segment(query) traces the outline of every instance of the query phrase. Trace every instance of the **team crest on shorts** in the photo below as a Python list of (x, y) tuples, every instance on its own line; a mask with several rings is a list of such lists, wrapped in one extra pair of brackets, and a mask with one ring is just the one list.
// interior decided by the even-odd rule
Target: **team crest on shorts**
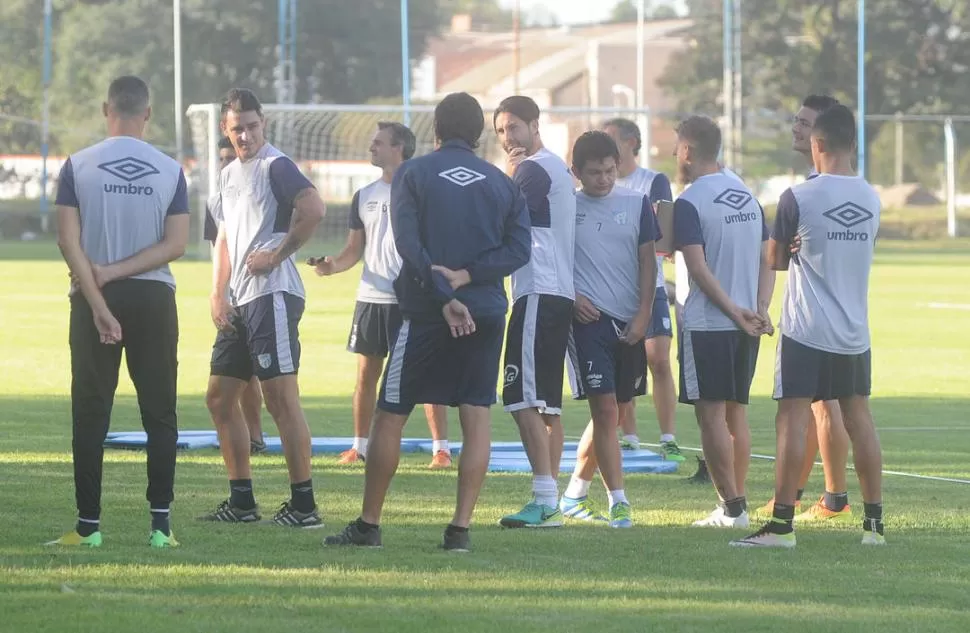
[(514, 383), (518, 379), (520, 372), (519, 368), (514, 365), (510, 364), (505, 367), (504, 376), (504, 384), (506, 387)]
[(257, 361), (259, 365), (262, 369), (268, 369), (272, 364), (272, 358), (271, 354), (266, 353), (257, 355)]

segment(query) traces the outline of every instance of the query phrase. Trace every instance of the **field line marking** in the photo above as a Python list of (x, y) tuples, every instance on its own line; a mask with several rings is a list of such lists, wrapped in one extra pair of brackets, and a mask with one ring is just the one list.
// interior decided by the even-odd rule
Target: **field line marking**
[[(893, 475), (931, 481), (937, 481), (964, 484), (970, 485), (970, 480), (964, 479), (942, 477), (909, 473), (898, 471), (882, 470), (883, 475)], [(751, 453), (752, 458), (775, 461), (775, 456)], [(702, 452), (701, 448), (690, 447), (681, 445), (680, 449), (696, 452)], [(641, 446), (660, 447), (660, 444), (641, 442)], [(582, 439), (574, 436), (568, 436), (564, 439), (575, 441)], [(852, 465), (847, 465), (847, 469), (855, 470)], [(822, 462), (818, 461), (814, 464), (821, 466)]]
[(932, 302), (925, 305), (932, 309), (949, 309), (970, 311), (970, 304), (960, 304), (948, 303), (936, 302)]

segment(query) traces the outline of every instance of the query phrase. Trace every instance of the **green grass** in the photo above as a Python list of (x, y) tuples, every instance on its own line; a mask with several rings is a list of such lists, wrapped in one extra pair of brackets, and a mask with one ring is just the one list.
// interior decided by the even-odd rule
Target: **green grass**
[[(524, 501), (530, 486), (526, 475), (489, 475), (476, 515), (471, 555), (448, 555), (435, 549), (454, 501), (454, 472), (428, 472), (426, 456), (405, 456), (386, 505), (383, 551), (324, 550), (319, 539), (358, 515), (363, 470), (335, 467), (333, 457), (314, 458), (314, 480), (328, 529), (301, 533), (267, 527), (202, 525), (191, 520), (226, 496), (221, 457), (214, 451), (180, 453), (173, 521), (182, 549), (158, 552), (148, 549), (144, 455), (115, 450), (106, 453), (103, 525), (106, 545), (99, 551), (53, 551), (39, 544), (72, 527), (73, 517), (65, 267), (50, 244), (0, 245), (0, 350), (0, 631), (270, 631), (281, 627), (329, 631), (664, 630), (771, 631), (968, 631), (967, 588), (970, 583), (970, 486), (894, 476), (885, 477), (888, 548), (861, 548), (858, 525), (800, 529), (797, 551), (747, 551), (726, 546), (733, 532), (684, 527), (714, 507), (713, 491), (683, 483), (692, 463), (676, 475), (627, 477), (637, 528), (625, 532), (575, 525), (549, 532), (502, 531), (494, 521)], [(886, 470), (970, 479), (970, 397), (966, 374), (970, 361), (966, 311), (926, 308), (930, 302), (970, 305), (967, 249), (944, 249), (948, 243), (881, 243), (872, 277), (871, 312), (874, 346), (874, 414), (881, 428)], [(310, 298), (301, 330), (304, 404), (314, 435), (348, 435), (355, 360), (344, 348), (357, 278), (351, 273), (333, 279), (306, 278)], [(203, 400), (213, 331), (207, 309), (209, 267), (201, 261), (175, 264), (181, 321), (179, 414), (182, 429), (210, 428)], [(755, 453), (774, 454), (773, 404), (770, 398), (774, 340), (764, 341), (749, 413)], [(268, 456), (255, 459), (257, 495), (266, 511), (288, 495), (283, 458)], [(123, 375), (114, 411), (114, 430), (139, 428), (133, 388)], [(771, 494), (773, 463), (754, 459), (749, 480), (749, 499), (758, 506)], [(689, 408), (678, 409), (679, 439), (686, 446), (698, 446), (698, 433)], [(582, 404), (568, 402), (564, 417), (568, 435), (578, 435), (588, 415)], [(493, 438), (518, 439), (512, 422), (499, 408), (493, 410)], [(639, 406), (642, 435), (653, 440), (657, 431), (647, 402)], [(424, 421), (416, 414), (406, 433), (427, 437)], [(821, 493), (821, 474), (814, 475), (805, 498)], [(858, 487), (850, 475), (850, 500), (861, 511)], [(461, 434), (452, 415), (452, 438)]]

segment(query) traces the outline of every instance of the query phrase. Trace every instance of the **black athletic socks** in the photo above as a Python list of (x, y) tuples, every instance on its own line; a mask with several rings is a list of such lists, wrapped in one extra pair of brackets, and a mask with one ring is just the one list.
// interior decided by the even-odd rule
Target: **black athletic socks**
[(842, 511), (848, 504), (848, 497), (847, 492), (833, 493), (826, 490), (823, 496), (823, 503), (826, 508), (831, 511), (836, 512)]
[(728, 516), (732, 518), (738, 518), (746, 509), (746, 501), (745, 497), (738, 497), (733, 499), (724, 501), (724, 505), (725, 511)]
[(356, 525), (358, 530), (363, 533), (378, 529), (379, 525), (365, 522), (360, 516), (356, 521)]
[(877, 532), (881, 535), (885, 533), (882, 519), (883, 515), (881, 503), (864, 503), (864, 512), (863, 529)]
[(313, 492), (312, 479), (302, 482), (290, 484), (291, 490), (291, 499), (290, 503), (293, 508), (302, 513), (309, 513), (313, 511), (316, 506)]
[(93, 519), (79, 518), (76, 525), (76, 532), (82, 537), (86, 537), (91, 535), (99, 530), (99, 519)]
[(236, 480), (230, 480), (230, 505), (241, 510), (250, 510), (256, 507), (256, 504), (253, 492), (253, 486), (252, 479), (240, 479)]
[(773, 514), (772, 519), (766, 526), (769, 531), (776, 534), (786, 534), (793, 531), (792, 523), (793, 523), (795, 509), (794, 505), (790, 505), (780, 504), (776, 502), (773, 506)]
[(161, 531), (166, 536), (171, 536), (170, 523), (170, 513), (168, 509), (157, 509), (153, 508), (150, 510), (151, 514), (151, 531)]

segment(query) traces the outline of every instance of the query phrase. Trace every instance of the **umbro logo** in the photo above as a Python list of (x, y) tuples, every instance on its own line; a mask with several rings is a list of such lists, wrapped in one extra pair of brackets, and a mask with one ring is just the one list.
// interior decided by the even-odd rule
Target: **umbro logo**
[(483, 180), (487, 177), (480, 173), (465, 167), (460, 166), (452, 168), (439, 173), (438, 175), (452, 183), (464, 187), (479, 181)]
[(838, 206), (823, 213), (824, 216), (846, 228), (850, 228), (867, 221), (874, 217), (873, 213), (862, 207), (852, 202), (847, 202)]
[(127, 182), (133, 182), (145, 177), (160, 174), (159, 170), (152, 165), (142, 160), (132, 157), (128, 157), (100, 164), (98, 168), (110, 174)]
[(714, 200), (715, 203), (723, 204), (737, 211), (739, 211), (749, 203), (752, 198), (751, 194), (745, 191), (734, 189), (727, 189), (718, 195)]

